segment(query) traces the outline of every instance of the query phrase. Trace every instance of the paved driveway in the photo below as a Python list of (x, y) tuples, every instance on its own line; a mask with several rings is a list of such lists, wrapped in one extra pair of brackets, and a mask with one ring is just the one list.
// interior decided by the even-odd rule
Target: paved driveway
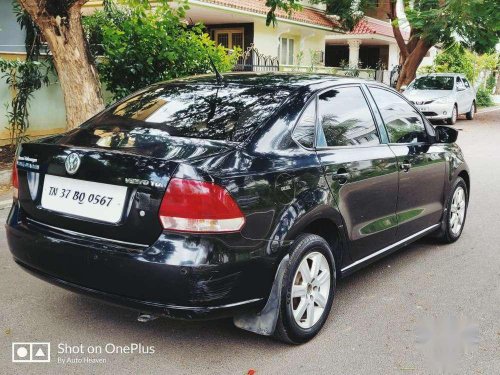
[[(161, 319), (145, 324), (138, 323), (134, 312), (109, 305), (53, 287), (27, 274), (14, 264), (8, 252), (4, 234), (0, 232), (0, 325), (1, 331), (0, 354), (0, 373), (52, 373), (56, 371), (72, 373), (215, 374), (246, 374), (252, 368), (259, 374), (434, 374), (439, 373), (476, 374), (500, 374), (500, 110), (477, 115), (476, 121), (459, 121), (455, 126), (462, 130), (459, 140), (470, 165), (472, 174), (472, 194), (467, 223), (462, 239), (457, 244), (442, 246), (425, 239), (360, 271), (341, 281), (331, 315), (321, 334), (310, 343), (296, 347), (283, 345), (268, 338), (237, 330), (229, 320), (209, 322), (184, 322)], [(52, 363), (26, 364), (11, 363), (11, 342), (39, 341), (52, 343)], [(106, 354), (105, 351), (124, 351), (133, 344), (142, 344), (142, 352), (154, 348), (154, 353)], [(80, 343), (84, 350), (102, 350), (104, 354), (57, 354), (59, 345), (74, 351), (81, 350)], [(0, 212), (0, 220), (5, 221), (7, 209)], [(62, 360), (82, 363), (57, 364)], [(85, 363), (98, 360), (105, 363)]]

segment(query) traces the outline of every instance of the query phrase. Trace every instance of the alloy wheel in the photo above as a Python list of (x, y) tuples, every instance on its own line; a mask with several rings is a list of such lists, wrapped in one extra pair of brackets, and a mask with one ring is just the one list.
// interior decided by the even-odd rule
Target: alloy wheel
[(455, 191), (452, 199), (451, 208), (451, 212), (449, 222), (451, 231), (455, 236), (459, 234), (462, 228), (464, 222), (466, 209), (466, 203), (465, 192), (462, 187), (458, 187)]
[(292, 311), (295, 321), (301, 328), (308, 329), (318, 322), (324, 312), (330, 293), (331, 276), (330, 267), (328, 262), (324, 255), (318, 252), (312, 252), (303, 258), (295, 274), (292, 289)]

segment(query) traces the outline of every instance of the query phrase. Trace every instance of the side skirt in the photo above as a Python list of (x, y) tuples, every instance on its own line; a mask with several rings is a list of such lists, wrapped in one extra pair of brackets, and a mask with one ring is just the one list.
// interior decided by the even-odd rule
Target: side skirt
[(346, 276), (367, 265), (390, 254), (407, 245), (413, 242), (438, 229), (441, 224), (442, 223), (438, 223), (401, 240), (354, 262), (347, 266), (341, 269), (342, 276)]

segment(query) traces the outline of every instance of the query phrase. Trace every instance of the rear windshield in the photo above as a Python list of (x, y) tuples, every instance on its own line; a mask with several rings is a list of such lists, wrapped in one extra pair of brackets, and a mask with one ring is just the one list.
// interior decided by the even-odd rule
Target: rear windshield
[[(107, 133), (110, 127), (116, 132), (117, 125), (122, 132), (126, 126), (129, 132), (133, 129), (138, 133), (142, 133), (147, 129), (151, 129), (146, 132), (150, 135), (153, 129), (165, 136), (195, 138), (211, 140), (239, 142), (248, 137), (255, 128), (272, 115), (291, 92), (281, 89), (251, 86), (231, 86), (219, 87), (212, 85), (183, 84), (179, 85), (156, 86), (112, 107), (88, 123), (86, 128)], [(106, 146), (106, 142), (101, 142), (100, 146)]]
[(427, 76), (423, 77), (420, 77), (415, 80), (407, 89), (428, 90), (452, 90), (454, 83), (454, 78), (449, 76)]

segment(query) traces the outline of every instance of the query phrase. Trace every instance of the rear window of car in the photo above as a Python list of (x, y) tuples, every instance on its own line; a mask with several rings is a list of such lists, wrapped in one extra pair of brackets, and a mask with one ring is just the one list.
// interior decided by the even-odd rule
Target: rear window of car
[(150, 89), (113, 106), (102, 114), (89, 122), (86, 126), (98, 131), (108, 132), (110, 127), (127, 127), (128, 132), (133, 128), (142, 133), (145, 129), (154, 129), (161, 132), (165, 136), (194, 138), (223, 141), (240, 142), (244, 140), (262, 123), (270, 117), (290, 94), (288, 90), (269, 87), (253, 86), (224, 86), (220, 87), (213, 85), (182, 84), (157, 86)]
[(452, 90), (454, 83), (454, 78), (451, 76), (423, 76), (425, 77), (420, 77), (415, 80), (407, 89), (428, 90)]

